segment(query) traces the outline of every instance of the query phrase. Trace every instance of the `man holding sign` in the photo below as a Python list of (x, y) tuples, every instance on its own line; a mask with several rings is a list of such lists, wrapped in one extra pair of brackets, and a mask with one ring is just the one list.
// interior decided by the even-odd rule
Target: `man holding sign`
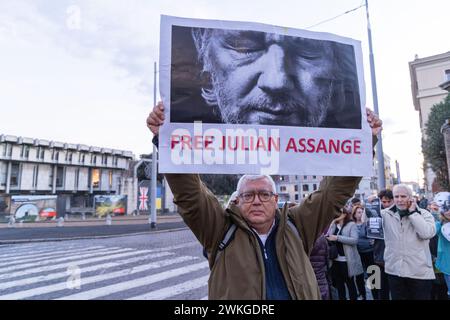
[[(236, 190), (238, 194), (235, 203), (224, 210), (217, 199), (202, 182), (197, 174), (166, 174), (165, 176), (174, 195), (174, 202), (178, 207), (180, 214), (207, 252), (211, 271), (209, 282), (209, 299), (302, 299), (320, 299), (320, 291), (308, 256), (317, 238), (336, 216), (340, 214), (340, 209), (353, 194), (360, 180), (360, 177), (326, 177), (322, 180), (319, 190), (309, 195), (301, 204), (290, 208), (286, 206), (280, 211), (277, 207), (278, 197), (272, 177), (265, 175), (244, 175), (239, 181)], [(156, 138), (165, 119), (163, 103), (159, 103), (147, 117), (147, 125)], [(367, 120), (374, 136), (381, 130), (381, 122), (375, 114), (367, 109)], [(219, 245), (229, 229), (233, 224), (236, 228), (229, 243), (224, 248)]]
[[(154, 143), (159, 145), (159, 169), (166, 177), (181, 215), (206, 251), (210, 266), (209, 299), (320, 299), (319, 288), (308, 256), (316, 240), (353, 194), (362, 176), (372, 173), (372, 139), (381, 129), (381, 121), (369, 110), (364, 110), (364, 83), (362, 79), (362, 50), (358, 41), (329, 34), (244, 22), (189, 19), (163, 16), (161, 22), (160, 82), (162, 100), (148, 116), (147, 125), (155, 136)], [(277, 209), (278, 197), (273, 179), (268, 174), (293, 174), (328, 175), (322, 180), (319, 190), (311, 194), (299, 205)], [(216, 198), (200, 179), (197, 173), (254, 173), (258, 175), (245, 175), (237, 182), (237, 199), (225, 211)]]

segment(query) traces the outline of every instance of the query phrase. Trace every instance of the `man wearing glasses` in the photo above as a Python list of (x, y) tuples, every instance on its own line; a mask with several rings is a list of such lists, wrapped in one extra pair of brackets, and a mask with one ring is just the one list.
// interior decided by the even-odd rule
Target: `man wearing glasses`
[[(291, 207), (285, 206), (279, 211), (277, 207), (278, 197), (272, 177), (265, 175), (244, 175), (238, 182), (236, 200), (230, 203), (227, 209), (223, 209), (218, 200), (202, 182), (197, 174), (166, 174), (165, 176), (174, 195), (174, 202), (178, 207), (178, 211), (206, 251), (211, 271), (208, 284), (209, 290), (209, 299), (240, 299), (251, 300), (260, 299), (281, 300), (298, 299), (320, 299), (320, 294), (315, 275), (308, 256), (316, 240), (329, 225), (332, 219), (340, 214), (340, 210), (353, 194), (360, 181), (360, 177), (326, 177), (322, 180), (319, 190), (309, 195), (301, 204)], [(147, 125), (156, 138), (164, 119), (164, 107), (160, 102), (147, 117)], [(368, 109), (367, 114), (368, 122), (375, 136), (381, 129), (381, 121)], [(237, 227), (229, 243), (224, 247), (222, 243), (231, 226)]]

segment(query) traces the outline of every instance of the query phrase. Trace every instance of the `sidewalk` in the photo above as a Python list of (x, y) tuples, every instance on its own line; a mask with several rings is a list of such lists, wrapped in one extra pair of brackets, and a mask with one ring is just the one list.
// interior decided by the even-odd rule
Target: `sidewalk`
[(86, 220), (76, 219), (70, 219), (64, 222), (63, 226), (58, 226), (58, 220), (52, 221), (44, 221), (29, 223), (16, 223), (14, 227), (8, 227), (7, 223), (0, 224), (0, 245), (5, 244), (53, 241), (84, 239), (91, 239), (112, 237), (124, 235), (139, 234), (146, 234), (158, 232), (168, 232), (187, 228), (178, 213), (165, 215), (157, 215), (156, 228), (151, 228), (148, 218), (148, 216), (118, 216), (112, 217), (111, 225), (107, 225), (105, 218), (100, 219), (96, 218), (87, 218)]
[[(89, 226), (97, 226), (106, 225), (106, 218), (89, 217), (83, 220), (78, 216), (74, 217), (68, 217), (70, 218), (64, 221), (64, 226), (76, 227)], [(112, 220), (112, 225), (143, 224), (149, 224), (149, 215), (140, 215), (134, 216), (128, 215), (130, 216), (111, 216)], [(15, 224), (15, 228), (33, 228), (50, 227), (57, 226), (58, 222), (58, 219), (54, 220), (44, 220), (37, 222), (22, 222), (24, 223), (16, 222)], [(176, 213), (170, 213), (172, 214), (157, 215), (157, 224), (171, 222), (181, 222), (182, 220), (180, 216)], [(9, 228), (7, 223), (0, 223), (0, 229), (5, 228)]]

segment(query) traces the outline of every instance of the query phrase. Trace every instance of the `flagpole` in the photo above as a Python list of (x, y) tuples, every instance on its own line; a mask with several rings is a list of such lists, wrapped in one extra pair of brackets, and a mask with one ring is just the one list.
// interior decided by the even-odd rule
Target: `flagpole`
[[(153, 144), (152, 156), (151, 179), (151, 183), (150, 187), (151, 191), (150, 208), (150, 228), (156, 228), (156, 204), (157, 172), (157, 148)], [(156, 62), (154, 62), (154, 100), (153, 105), (156, 106), (156, 85), (157, 71)]]

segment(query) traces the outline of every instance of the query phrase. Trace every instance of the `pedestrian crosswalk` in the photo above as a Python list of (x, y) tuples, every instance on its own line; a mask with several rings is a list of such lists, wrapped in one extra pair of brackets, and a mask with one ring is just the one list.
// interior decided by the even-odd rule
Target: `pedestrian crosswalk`
[(39, 244), (0, 246), (0, 300), (36, 299), (41, 300), (53, 299), (58, 300), (78, 300), (101, 299), (124, 300), (207, 299), (207, 283), (209, 274), (208, 263), (199, 253), (197, 242), (192, 241), (176, 245), (147, 249), (108, 245), (59, 244), (52, 247)]

